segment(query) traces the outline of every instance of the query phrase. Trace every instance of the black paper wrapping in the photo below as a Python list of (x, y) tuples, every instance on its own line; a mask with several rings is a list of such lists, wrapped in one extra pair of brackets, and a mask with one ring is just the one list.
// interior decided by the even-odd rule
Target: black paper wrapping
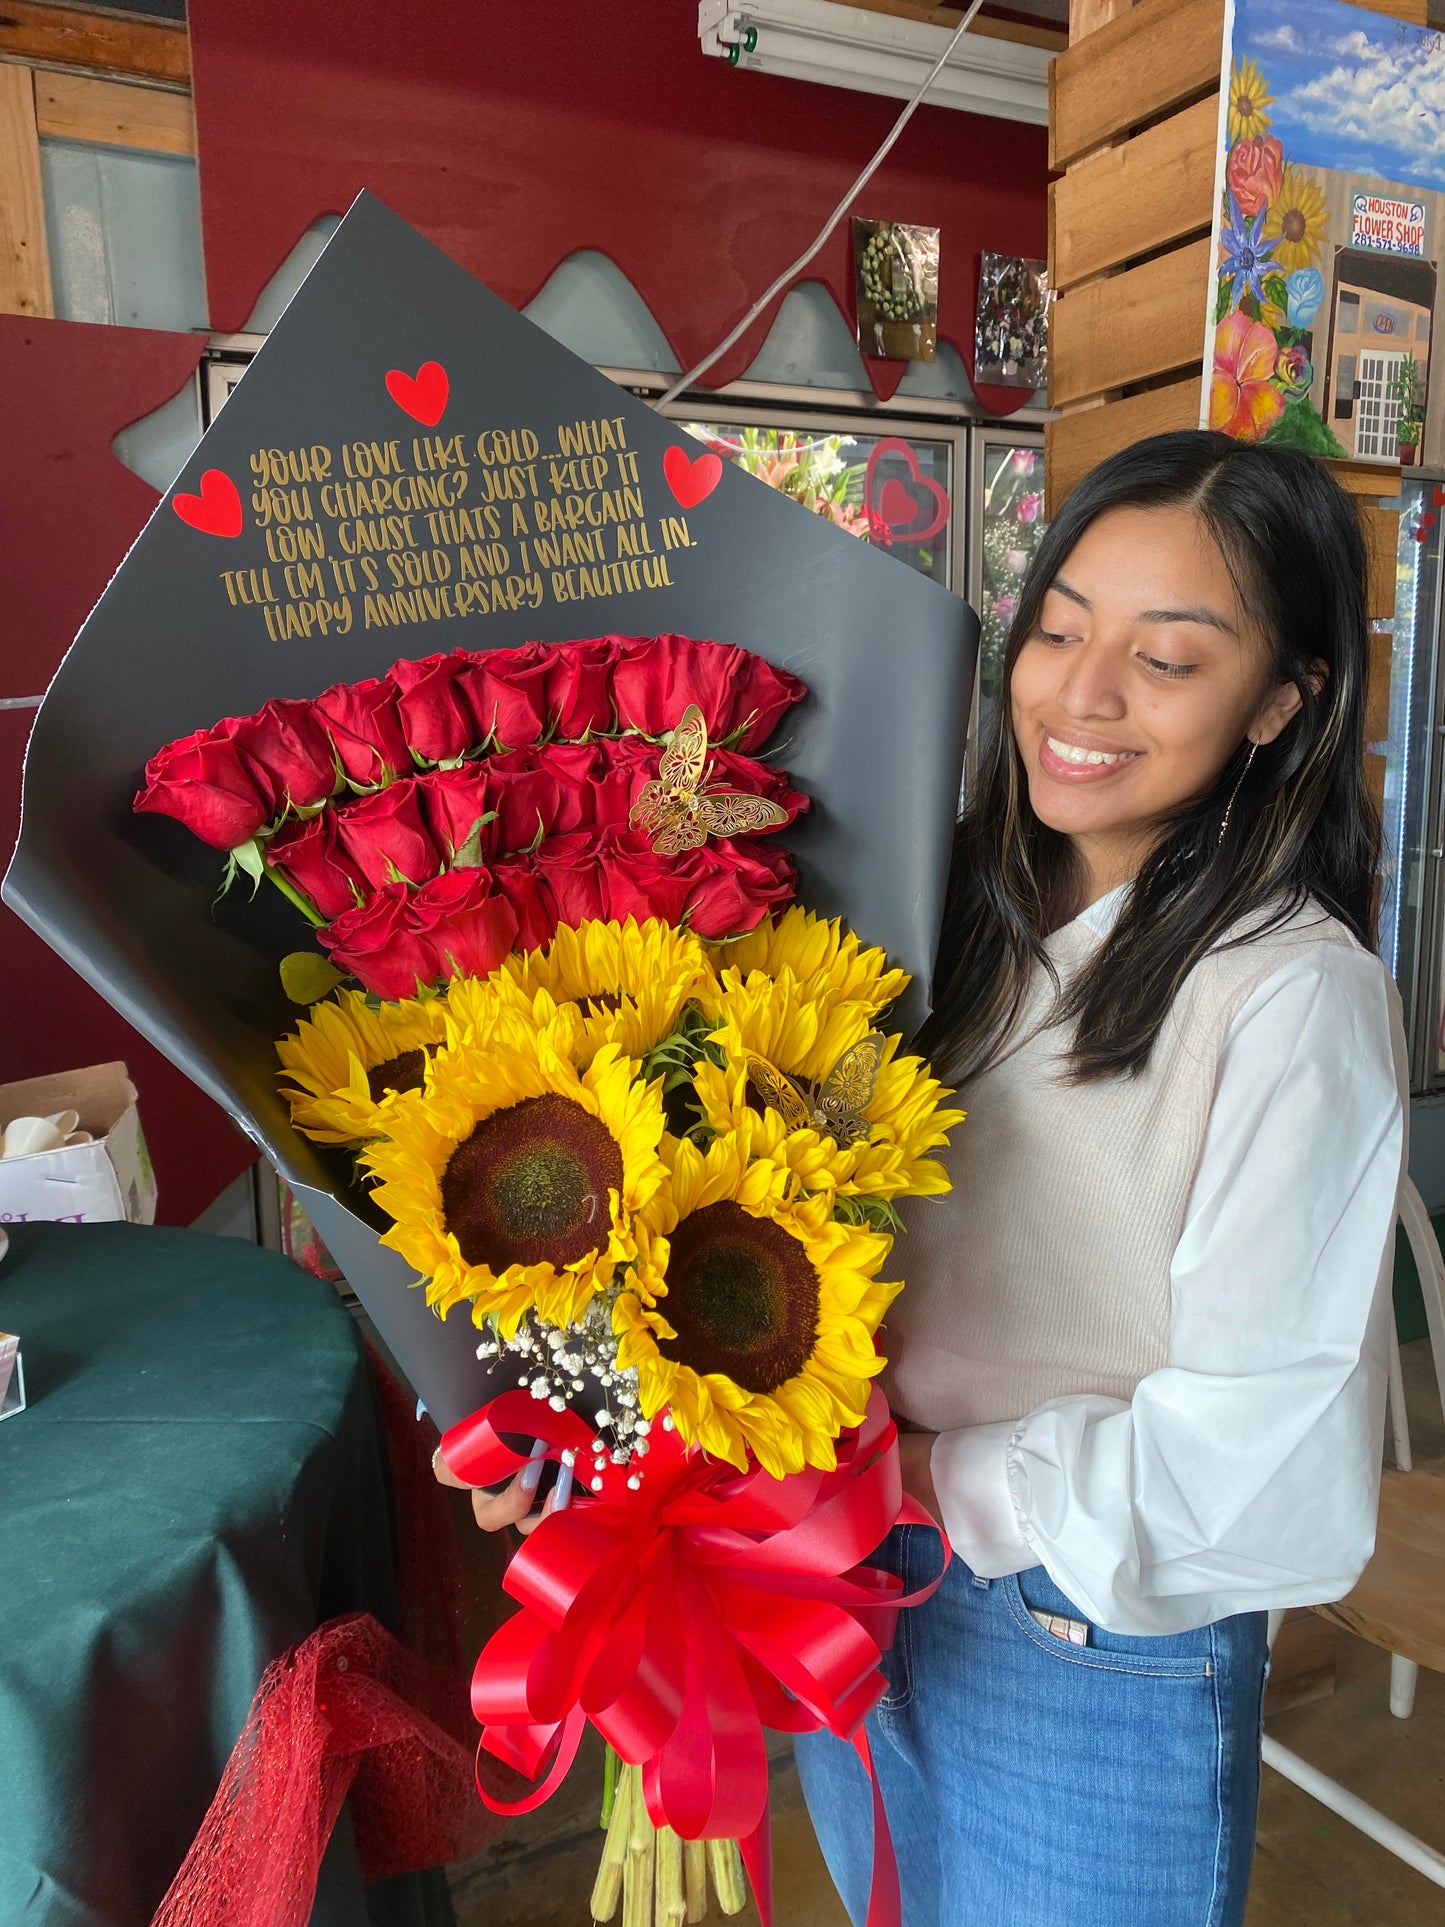
[[(4, 899), (133, 1024), (231, 1114), (294, 1187), (419, 1396), (444, 1427), (497, 1389), (474, 1357), (475, 1333), (461, 1312), (444, 1323), (428, 1310), (408, 1266), (376, 1242), (381, 1220), (354, 1182), (351, 1162), (296, 1135), (275, 1086), (274, 1038), (296, 1022), (276, 975), (279, 958), (310, 943), (304, 920), (269, 886), (251, 901), (244, 886), (213, 906), (222, 859), (174, 822), (130, 811), (144, 763), (161, 744), (276, 697), (304, 697), (438, 651), (600, 635), (675, 632), (739, 644), (798, 674), (811, 693), (780, 725), (778, 758), (813, 806), (788, 834), (808, 906), (845, 917), (867, 942), (883, 945), (915, 978), (899, 1018), (909, 1028), (925, 1015), (958, 790), (978, 623), (963, 601), (732, 468), (695, 504), (678, 501), (663, 469), (669, 447), (695, 460), (702, 446), (548, 338), (373, 197), (363, 193), (136, 543), (65, 658), (38, 713), (27, 756), (21, 836), (4, 885)], [(608, 421), (628, 460), (555, 480), (544, 458), (533, 478), (550, 516), (575, 482), (640, 489), (644, 512), (621, 538), (670, 581), (635, 589), (615, 570), (604, 595), (559, 599), (585, 577), (539, 566), (534, 534), (525, 571), (509, 503), (497, 503), (511, 574), (541, 578), (539, 606), (370, 626), (356, 557), (348, 593), (339, 523), (310, 503), (327, 552), (312, 577), (291, 576), (268, 549), (251, 461), (260, 450), (328, 449), (339, 480), (343, 446), (395, 442), (406, 470), (458, 437), (469, 458), (468, 507), (484, 490), (477, 437), (497, 429), (532, 429), (543, 458), (560, 450), (559, 427)], [(214, 468), (235, 481), (244, 525), (235, 537), (191, 527), (171, 505)], [(449, 394), (435, 428), (409, 415), (387, 389), (388, 370), (413, 377), (430, 361), (446, 370)], [(320, 600), (351, 605), (350, 632), (284, 636)], [(424, 516), (413, 516), (413, 555), (445, 548), (456, 580), (457, 545), (431, 541)], [(232, 599), (243, 584), (275, 595), (274, 603)], [(616, 524), (604, 530), (605, 555), (616, 554)]]

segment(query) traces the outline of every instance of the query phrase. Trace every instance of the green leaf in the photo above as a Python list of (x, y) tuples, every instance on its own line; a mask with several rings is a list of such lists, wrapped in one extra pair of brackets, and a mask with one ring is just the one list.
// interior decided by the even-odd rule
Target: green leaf
[(1275, 273), (1266, 276), (1262, 283), (1266, 300), (1279, 309), (1284, 310), (1287, 303), (1287, 292), (1285, 280), (1282, 274)]
[(481, 832), (486, 825), (496, 820), (498, 812), (490, 811), (478, 817), (469, 829), (465, 837), (453, 853), (451, 868), (468, 868), (481, 867), (483, 861), (481, 849)]
[(1213, 318), (1216, 326), (1220, 324), (1230, 310), (1233, 282), (1233, 278), (1221, 276), (1218, 286)]
[(253, 895), (265, 876), (264, 856), (259, 842), (254, 837), (246, 843), (236, 847), (230, 852), (230, 856), (238, 871), (242, 871), (253, 880)]
[(1307, 454), (1345, 460), (1347, 452), (1327, 424), (1314, 409), (1307, 397), (1299, 397), (1288, 402), (1281, 416), (1262, 439), (1269, 444), (1291, 448)]
[(307, 1007), (323, 998), (337, 985), (345, 980), (345, 974), (316, 952), (304, 951), (289, 954), (281, 960), (279, 969), (283, 989), (290, 1002)]

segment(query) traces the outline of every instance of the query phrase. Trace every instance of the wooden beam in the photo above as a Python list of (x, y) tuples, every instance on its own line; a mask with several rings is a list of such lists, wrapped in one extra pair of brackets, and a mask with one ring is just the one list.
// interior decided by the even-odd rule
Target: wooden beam
[(35, 74), (36, 120), (40, 135), (176, 154), (196, 153), (193, 107), (189, 96), (170, 90), (73, 74), (42, 71)]
[(1398, 498), (1401, 492), (1401, 469), (1398, 463), (1388, 463), (1359, 460), (1329, 460), (1327, 465), (1331, 474), (1352, 494), (1365, 498)]
[(32, 75), (27, 67), (0, 65), (0, 313), (51, 317), (53, 304), (45, 231), (38, 141)]
[(1129, 10), (1135, 0), (1069, 0), (1069, 44), (1075, 43)]
[(1399, 533), (1399, 512), (1374, 507), (1362, 500), (1357, 506), (1367, 551), (1367, 615), (1373, 620), (1391, 619), (1395, 613)]
[(1367, 744), (1383, 743), (1388, 738), (1391, 678), (1393, 655), (1393, 638), (1389, 633), (1374, 632), (1369, 639), (1366, 712), (1364, 734)]
[(1218, 95), (1214, 93), (1127, 141), (1079, 161), (1051, 187), (1054, 247), (1050, 285), (1059, 292), (1093, 275), (1210, 228), (1213, 210), (1218, 110)]
[(1108, 455), (1155, 434), (1199, 427), (1201, 379), (1197, 370), (1189, 376), (1095, 408), (1072, 413), (1045, 424), (1046, 515), (1052, 517), (1078, 481)]
[(1056, 173), (1107, 141), (1160, 117), (1218, 85), (1222, 59), (1224, 0), (1140, 0), (1139, 4), (1093, 32), (1056, 58), (1051, 73), (1050, 166)]
[(1076, 288), (1053, 303), (1050, 333), (1049, 388), (1051, 404), (1057, 406), (1164, 374), (1198, 360), (1202, 352), (1209, 286), (1210, 242), (1207, 236), (1116, 275)]
[(24, 0), (4, 0), (0, 7), (0, 61), (23, 61), (118, 75), (189, 88), (191, 72), (188, 36), (183, 26)]

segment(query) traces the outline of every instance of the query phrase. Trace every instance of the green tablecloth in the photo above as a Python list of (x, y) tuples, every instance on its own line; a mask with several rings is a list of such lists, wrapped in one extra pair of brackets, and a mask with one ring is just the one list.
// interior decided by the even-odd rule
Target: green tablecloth
[[(0, 1424), (0, 1927), (145, 1927), (195, 1833), (267, 1663), (333, 1615), (368, 1610), (387, 1623), (394, 1603), (391, 1538), (380, 1443), (358, 1333), (333, 1291), (281, 1258), (238, 1241), (139, 1226), (10, 1226), (10, 1252), (0, 1263), (0, 1329), (20, 1333), (30, 1409)], [(323, 1872), (312, 1927), (416, 1927), (451, 1920), (440, 1873), (363, 1890), (344, 1814)]]

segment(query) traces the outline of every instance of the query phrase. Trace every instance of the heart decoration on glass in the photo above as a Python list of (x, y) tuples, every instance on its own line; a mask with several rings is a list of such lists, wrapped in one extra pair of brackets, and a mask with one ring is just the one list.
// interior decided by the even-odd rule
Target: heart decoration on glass
[[(939, 533), (947, 524), (950, 506), (947, 490), (920, 471), (912, 446), (900, 437), (885, 437), (877, 443), (867, 460), (865, 502), (870, 525), (881, 526), (889, 543), (920, 543)], [(878, 481), (879, 463), (887, 456), (898, 456), (906, 463), (909, 473), (908, 484), (891, 476)], [(920, 515), (929, 516), (931, 503), (931, 518), (916, 526)]]
[(227, 538), (239, 536), (243, 526), (243, 509), (238, 489), (229, 476), (219, 469), (211, 468), (202, 473), (199, 494), (178, 493), (172, 497), (172, 507), (182, 521), (202, 533)]
[(713, 492), (721, 478), (723, 465), (719, 455), (708, 450), (691, 459), (681, 446), (673, 445), (666, 450), (663, 457), (663, 470), (669, 488), (683, 510), (692, 509)]
[(436, 361), (427, 361), (420, 366), (414, 377), (399, 369), (388, 370), (385, 379), (386, 388), (393, 401), (414, 419), (428, 427), (435, 427), (445, 411), (449, 397), (449, 378), (444, 367)]

